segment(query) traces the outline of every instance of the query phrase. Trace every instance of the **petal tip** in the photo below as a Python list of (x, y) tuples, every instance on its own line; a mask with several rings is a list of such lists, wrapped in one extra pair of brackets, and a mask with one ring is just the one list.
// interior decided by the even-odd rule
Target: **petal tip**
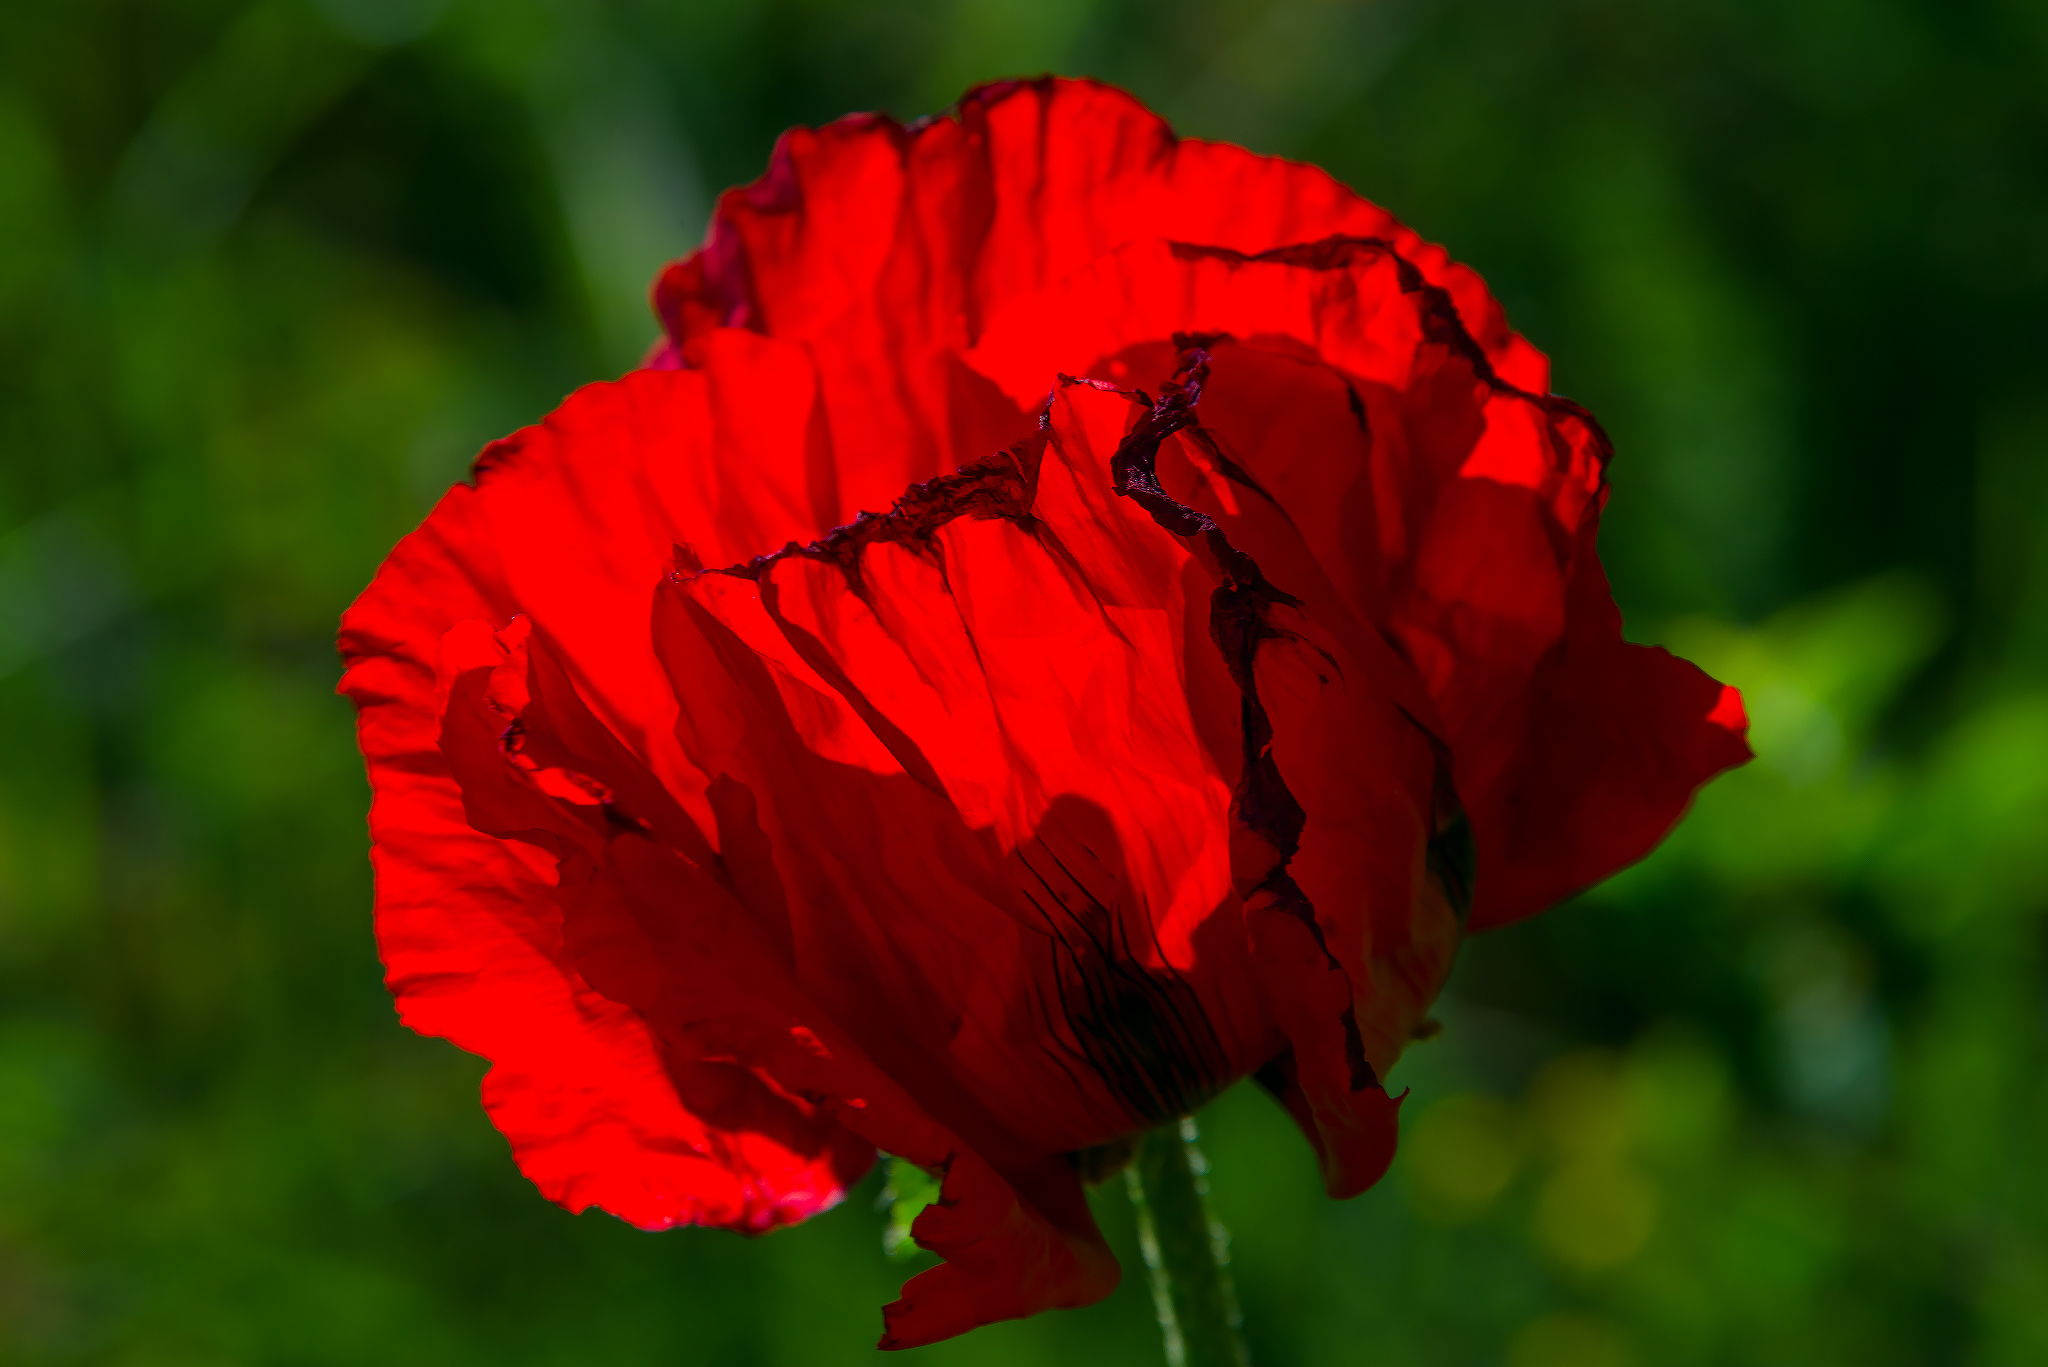
[(1707, 721), (1739, 736), (1746, 736), (1749, 721), (1740, 691), (1732, 685), (1724, 684), (1714, 706), (1706, 716)]

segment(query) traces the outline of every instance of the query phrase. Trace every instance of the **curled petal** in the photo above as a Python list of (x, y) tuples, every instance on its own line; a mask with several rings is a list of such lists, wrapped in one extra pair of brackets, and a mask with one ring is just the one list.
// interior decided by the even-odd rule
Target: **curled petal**
[(1257, 255), (1163, 241), (1133, 242), (1038, 295), (1015, 299), (968, 359), (1014, 393), (1043, 384), (1057, 347), (1071, 343), (1101, 377), (1177, 365), (1160, 336), (1206, 339), (1213, 358), (1198, 435), (1161, 459), (1167, 488), (1214, 511), (1218, 526), (1358, 651), (1377, 636), (1408, 668), (1386, 671), (1401, 703), (1443, 746), (1478, 849), (1471, 929), (1529, 915), (1641, 857), (1670, 829), (1701, 782), (1748, 757), (1740, 704), (1687, 662), (1626, 642), (1594, 549), (1609, 451), (1604, 434), (1576, 404), (1521, 389), (1503, 376), (1442, 291), (1386, 240), (1338, 238)]
[[(919, 1240), (948, 1260), (948, 1269), (916, 1279), (887, 1317), (897, 1347), (931, 1341), (991, 1319), (1094, 1300), (1115, 1286), (1116, 1268), (1086, 1212), (1071, 1168), (1018, 1163), (1006, 1179), (873, 1061), (794, 978), (788, 934), (737, 869), (738, 841), (715, 857), (649, 775), (585, 708), (552, 649), (521, 619), (497, 634), (474, 622), (450, 631), (446, 655), (467, 664), (449, 681), (441, 741), (472, 822), (555, 857), (560, 960), (606, 1002), (646, 1025), (677, 1097), (699, 1120), (723, 1127), (702, 1148), (727, 1159), (806, 1144), (820, 1153), (831, 1203), (882, 1146), (944, 1175), (940, 1213), (916, 1227)], [(817, 1174), (786, 1165), (746, 1172), (763, 1199), (793, 1206), (816, 1194)]]
[[(596, 1205), (644, 1228), (707, 1223), (755, 1233), (799, 1220), (837, 1203), (873, 1153), (850, 1145), (828, 1117), (807, 1116), (733, 1072), (674, 1058), (638, 1012), (595, 991), (565, 958), (553, 857), (530, 844), (499, 839), (477, 828), (443, 747), (464, 751), (463, 713), (475, 719), (483, 680), (500, 654), (485, 624), (450, 621), (467, 613), (496, 615), (503, 588), (475, 533), (473, 492), (453, 492), (432, 526), (399, 549), (375, 588), (352, 610), (343, 641), (356, 659), (343, 684), (360, 706), (359, 735), (377, 793), (370, 817), (378, 890), (377, 931), (390, 986), (405, 1024), (489, 1058), (482, 1099), (522, 1169), (546, 1195), (575, 1211)], [(469, 736), (495, 755), (495, 729)], [(458, 713), (453, 736), (442, 719), (450, 700)], [(453, 628), (447, 657), (438, 647)]]

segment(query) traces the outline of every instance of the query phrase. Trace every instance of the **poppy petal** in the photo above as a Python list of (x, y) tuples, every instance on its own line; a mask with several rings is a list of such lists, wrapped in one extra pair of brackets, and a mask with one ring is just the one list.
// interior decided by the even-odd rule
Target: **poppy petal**
[[(749, 1145), (810, 1143), (831, 1175), (851, 1181), (881, 1146), (944, 1175), (939, 1213), (914, 1228), (919, 1241), (949, 1260), (949, 1273), (913, 1283), (888, 1319), (897, 1347), (927, 1342), (994, 1319), (1095, 1300), (1116, 1284), (1116, 1268), (1089, 1216), (1074, 1171), (1041, 1149), (1027, 1160), (946, 1083), (918, 1068), (914, 1047), (875, 1027), (873, 1003), (858, 1015), (865, 1035), (892, 1047), (886, 1074), (793, 977), (787, 908), (742, 868), (744, 842), (732, 838), (716, 857), (639, 763), (588, 711), (551, 646), (522, 617), (500, 633), (473, 622), (451, 630), (443, 657), (453, 659), (440, 747), (461, 785), (465, 813), (474, 826), (545, 852), (556, 861), (561, 959), (606, 1002), (628, 1007), (653, 1032), (683, 1101), (724, 1121), (752, 1120), (753, 1130), (704, 1145), (721, 1157)], [(903, 1077), (954, 1115), (979, 1123), (984, 1144), (1010, 1160), (1010, 1174), (1000, 1175), (905, 1091)], [(788, 1168), (747, 1173), (777, 1200), (803, 1199), (814, 1174)], [(704, 675), (719, 668), (705, 657), (690, 698), (731, 723)], [(682, 624), (661, 633), (674, 650)], [(748, 698), (730, 690), (723, 700), (744, 707)], [(698, 622), (715, 648), (716, 625)]]
[(724, 1070), (677, 1064), (634, 1011), (597, 993), (564, 961), (551, 860), (529, 846), (494, 838), (474, 828), (442, 750), (435, 664), (451, 614), (502, 615), (505, 591), (476, 518), (475, 492), (462, 487), (449, 495), (429, 526), (401, 545), (370, 592), (352, 610), (342, 639), (353, 661), (342, 687), (360, 706), (359, 735), (376, 791), (370, 818), (378, 889), (377, 929), (390, 987), (406, 1024), (424, 1034), (442, 1036), (493, 1061), (483, 1085), (484, 1104), (526, 1174), (548, 1197), (575, 1211), (596, 1205), (647, 1229), (699, 1222), (756, 1232), (797, 1221), (835, 1204), (869, 1159), (789, 1113), (786, 1106)]
[[(856, 524), (808, 550), (676, 580), (660, 634), (697, 767), (731, 776), (754, 797), (804, 984), (889, 1071), (1008, 1173), (1030, 1149), (1076, 1150), (1185, 1111), (1216, 1085), (1289, 1048), (1331, 1188), (1349, 1194), (1376, 1179), (1390, 1153), (1393, 1106), (1379, 1084), (1448, 970), (1457, 916), (1428, 867), (1438, 762), (1427, 733), (1383, 689), (1385, 648), (1362, 664), (1223, 540), (1203, 513), (1174, 503), (1131, 461), (1155, 459), (1143, 428), (1158, 412), (1116, 391), (1069, 383), (1053, 400), (1042, 441), (911, 495), (889, 517)], [(1122, 1018), (1089, 1019), (1074, 1000), (1101, 986), (1031, 948), (1034, 911), (1073, 948), (1124, 941)], [(1038, 1055), (985, 1045), (1018, 1018), (1047, 1027)], [(1203, 736), (1230, 731), (1228, 711), (1262, 716), (1230, 763)], [(1228, 829), (1224, 809), (1256, 839), (1204, 848), (1185, 838)], [(989, 851), (1033, 875), (1008, 898)], [(1059, 1105), (1062, 1087), (1101, 1097), (1107, 1111)], [(1211, 638), (1188, 652), (1188, 616), (1208, 616)], [(1018, 1002), (1020, 984), (1059, 1010)], [(1236, 979), (1247, 951), (1258, 989)]]
[(1046, 78), (995, 83), (970, 92), (949, 115), (904, 126), (884, 116), (864, 115), (784, 134), (760, 180), (722, 195), (704, 249), (669, 267), (655, 286), (655, 302), (678, 356), (695, 365), (714, 330), (740, 327), (803, 347), (816, 370), (842, 472), (842, 515), (885, 507), (896, 492), (1006, 446), (1023, 433), (1021, 415), (1048, 387), (1043, 384), (1020, 400), (958, 362), (1007, 302), (1045, 289), (1129, 241), (1174, 237), (1253, 254), (1335, 233), (1386, 239), (1452, 296), (1497, 369), (1528, 389), (1547, 387), (1547, 363), (1508, 324), (1477, 275), (1318, 168), (1224, 144), (1183, 138), (1126, 92), (1092, 81)]
[(1426, 699), (1404, 694), (1400, 703), (1447, 745), (1478, 847), (1473, 929), (1522, 918), (1640, 858), (1671, 828), (1701, 782), (1748, 757), (1739, 707), (1724, 707), (1722, 689), (1686, 662), (1625, 642), (1594, 548), (1608, 456), (1605, 436), (1575, 404), (1508, 385), (1424, 275), (1384, 241), (1336, 238), (1255, 256), (1164, 241), (1132, 243), (1037, 296), (1014, 299), (967, 360), (1019, 394), (1043, 383), (1062, 354), (1090, 357), (1095, 375), (1169, 364), (1172, 336), (1212, 338), (1213, 370), (1202, 401), (1204, 445), (1165, 476), (1184, 480), (1232, 538), (1354, 644), (1380, 633), (1419, 676)]

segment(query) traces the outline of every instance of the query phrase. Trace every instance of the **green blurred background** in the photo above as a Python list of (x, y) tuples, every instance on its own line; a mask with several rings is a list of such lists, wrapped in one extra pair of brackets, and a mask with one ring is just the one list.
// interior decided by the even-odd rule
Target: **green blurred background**
[[(904, 1264), (883, 1256), (879, 1175), (836, 1212), (760, 1242), (699, 1230), (654, 1236), (547, 1205), (516, 1173), (474, 1097), (482, 1063), (397, 1027), (370, 941), (362, 779), (330, 641), (338, 612), (481, 444), (633, 362), (654, 334), (643, 291), (658, 263), (695, 243), (716, 189), (757, 175), (778, 129), (858, 109), (933, 112), (975, 79), (1049, 68), (1118, 80), (1191, 132), (1316, 160), (1479, 268), (1619, 445), (1604, 550), (1635, 638), (1668, 642), (1747, 691), (1760, 761), (1715, 785), (1658, 855), (1548, 918), (1472, 943), (1442, 1011), (1448, 1030), (1402, 1063), (1410, 1140), (1390, 1180), (1347, 1205), (1323, 1200), (1304, 1143), (1255, 1090), (1230, 1093), (1202, 1118), (1258, 1363), (1619, 1367), (1689, 1364), (2018, 1364), (2048, 1362), (2048, 119), (2048, 5), (2035, 0), (767, 0), (5, 0), (0, 5), (0, 1362), (32, 1364), (810, 1364), (865, 1360)], [(931, 1363), (1156, 1363), (1141, 1276), (1104, 1302), (907, 1355)], [(1113, 1184), (1097, 1204), (1134, 1274), (1129, 1217)]]

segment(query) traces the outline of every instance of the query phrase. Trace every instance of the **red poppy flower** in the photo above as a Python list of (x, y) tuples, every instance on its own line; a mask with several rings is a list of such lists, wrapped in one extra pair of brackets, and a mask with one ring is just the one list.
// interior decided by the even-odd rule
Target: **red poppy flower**
[(1083, 1198), (1078, 1160), (1256, 1074), (1297, 1117), (1336, 1196), (1369, 1186), (1392, 1155), (1395, 1105), (1379, 1084), (1443, 981), (1461, 932), (1525, 916), (1647, 852), (1709, 775), (1746, 757), (1739, 699), (1668, 653), (1626, 645), (1593, 547), (1608, 447), (1471, 273), (1315, 168), (1186, 140), (1116, 90), (1051, 80), (979, 89), (949, 117), (907, 127), (873, 116), (786, 135), (762, 181), (724, 196), (705, 249), (665, 272), (656, 295), (668, 337), (646, 369), (579, 391), (545, 421), (489, 448), (346, 614), (341, 638), (372, 783), (379, 940), (404, 1020), (492, 1059), (483, 1101), (544, 1194), (653, 1228), (691, 1222), (761, 1232), (831, 1207), (882, 1148), (944, 1176), (913, 1234), (943, 1258), (886, 1311), (888, 1347), (926, 1343), (992, 1320), (1100, 1298), (1118, 1276)]

